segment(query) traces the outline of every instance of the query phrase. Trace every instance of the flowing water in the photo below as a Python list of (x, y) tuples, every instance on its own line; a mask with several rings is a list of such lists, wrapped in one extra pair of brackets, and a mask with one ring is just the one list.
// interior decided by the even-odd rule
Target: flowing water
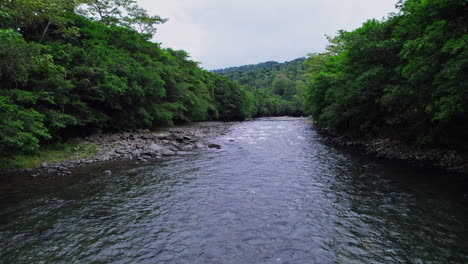
[[(304, 119), (288, 118), (264, 118), (235, 125), (230, 133), (213, 140), (224, 147), (219, 150), (203, 150), (137, 167), (109, 164), (70, 177), (42, 180), (4, 180), (1, 193), (0, 218), (0, 263), (361, 263), (468, 263), (468, 211), (463, 183), (456, 176), (434, 175), (442, 173), (422, 171), (381, 162), (328, 146)], [(100, 172), (111, 167), (115, 174), (103, 176)]]

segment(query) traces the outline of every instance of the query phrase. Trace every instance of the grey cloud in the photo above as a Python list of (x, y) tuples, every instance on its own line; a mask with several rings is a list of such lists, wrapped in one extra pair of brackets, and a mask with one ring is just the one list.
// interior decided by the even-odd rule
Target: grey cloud
[(391, 12), (395, 12), (394, 6), (397, 0), (292, 0), (285, 1), (277, 0), (239, 0), (235, 1), (223, 0), (143, 0), (139, 3), (152, 14), (156, 14), (171, 19), (166, 24), (160, 25), (155, 40), (164, 46), (188, 51), (194, 60), (201, 62), (202, 66), (208, 69), (212, 69), (256, 63), (272, 60), (282, 61), (289, 60), (304, 56), (311, 52), (322, 52), (327, 44), (324, 34), (333, 35), (340, 29), (351, 30), (361, 25), (365, 20), (373, 18), (379, 19)]

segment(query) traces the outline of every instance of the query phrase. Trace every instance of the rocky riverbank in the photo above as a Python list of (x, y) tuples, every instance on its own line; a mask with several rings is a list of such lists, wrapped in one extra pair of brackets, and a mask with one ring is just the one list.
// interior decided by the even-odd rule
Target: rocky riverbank
[[(41, 167), (22, 170), (18, 170), (3, 172), (3, 174), (27, 174), (33, 177), (49, 176), (64, 176), (72, 174), (73, 169), (90, 164), (108, 161), (127, 160), (135, 160), (135, 163), (143, 163), (166, 156), (172, 156), (189, 152), (196, 149), (213, 148), (219, 149), (222, 146), (216, 144), (210, 143), (210, 139), (228, 132), (233, 123), (219, 122), (199, 122), (167, 129), (160, 131), (139, 130), (131, 132), (108, 134), (96, 134), (86, 138), (80, 139), (80, 143), (87, 144), (94, 144), (98, 147), (98, 152), (93, 158), (85, 159), (71, 159), (66, 161), (53, 164), (41, 163)], [(105, 171), (106, 175), (112, 173), (111, 171)]]
[(437, 148), (425, 148), (409, 145), (397, 140), (382, 138), (356, 138), (348, 136), (336, 136), (320, 130), (326, 139), (333, 144), (344, 147), (363, 151), (367, 154), (381, 159), (399, 161), (415, 166), (421, 167), (442, 169), (446, 171), (462, 174), (468, 174), (468, 153), (460, 153), (454, 150)]

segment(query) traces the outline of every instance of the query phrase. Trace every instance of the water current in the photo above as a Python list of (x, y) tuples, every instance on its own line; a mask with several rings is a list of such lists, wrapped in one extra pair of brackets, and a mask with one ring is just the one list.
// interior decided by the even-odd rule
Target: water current
[[(468, 210), (463, 192), (466, 186), (461, 179), (444, 173), (410, 168), (397, 164), (373, 160), (365, 156), (336, 148), (326, 143), (304, 118), (264, 118), (235, 124), (231, 132), (212, 140), (223, 148), (202, 150), (137, 166), (114, 164), (99, 165), (71, 176), (53, 179), (2, 180), (0, 195), (0, 263), (354, 263), (468, 263)], [(102, 170), (112, 168), (114, 175), (102, 175)]]

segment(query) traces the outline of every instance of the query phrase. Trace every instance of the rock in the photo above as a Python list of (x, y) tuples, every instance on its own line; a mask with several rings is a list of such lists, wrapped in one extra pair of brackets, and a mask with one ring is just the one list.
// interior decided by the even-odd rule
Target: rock
[(40, 164), (40, 167), (43, 168), (47, 168), (48, 166), (49, 165), (45, 162), (44, 162)]
[(103, 172), (103, 175), (109, 176), (112, 175), (112, 171), (111, 170), (107, 170)]
[[(144, 156), (142, 156), (139, 158), (138, 159), (143, 162), (146, 162), (147, 160), (152, 158), (152, 156), (142, 155)], [(158, 156), (153, 156), (156, 157)]]
[(204, 147), (206, 146), (201, 143), (196, 143), (195, 146), (195, 148), (199, 149), (206, 148)]
[(196, 140), (195, 139), (188, 136), (183, 136), (183, 139), (186, 141), (191, 142), (195, 142)]
[(114, 150), (115, 153), (120, 154), (124, 154), (127, 152), (125, 150), (121, 149), (118, 149)]
[(163, 150), (161, 154), (164, 156), (172, 156), (176, 155), (176, 152), (169, 150)]
[(184, 140), (184, 136), (179, 134), (174, 133), (171, 135), (172, 139), (176, 140), (178, 142), (183, 142)]
[(221, 145), (212, 143), (207, 146), (210, 148), (212, 148), (221, 149)]
[(141, 152), (141, 156), (147, 156), (151, 157), (153, 156), (157, 156), (157, 152), (153, 151), (154, 150), (146, 149), (148, 150), (144, 150)]
[(143, 134), (145, 135), (141, 135), (141, 138), (148, 140), (156, 140), (157, 138), (158, 137), (153, 134)]
[(139, 150), (135, 150), (131, 152), (131, 154), (132, 158), (137, 158), (141, 155), (141, 151)]
[(148, 148), (153, 151), (156, 152), (160, 152), (165, 148), (157, 144), (151, 144)]
[(186, 145), (182, 147), (181, 146), (181, 150), (190, 151), (188, 150), (193, 150), (194, 147), (191, 145)]
[(156, 135), (157, 139), (161, 140), (165, 140), (169, 139), (170, 135), (169, 133), (160, 133)]
[(144, 149), (145, 145), (146, 144), (138, 143), (135, 145), (137, 149)]

